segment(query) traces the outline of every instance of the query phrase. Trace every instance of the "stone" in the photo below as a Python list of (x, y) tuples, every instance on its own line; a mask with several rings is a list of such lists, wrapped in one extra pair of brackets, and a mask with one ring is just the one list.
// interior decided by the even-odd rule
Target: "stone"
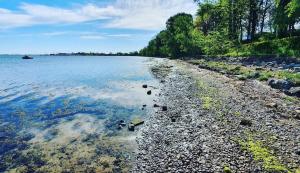
[(167, 111), (167, 106), (162, 106), (162, 111)]
[(295, 72), (300, 72), (300, 67), (294, 67), (293, 70)]
[(153, 107), (158, 108), (156, 107), (160, 107), (160, 106), (156, 104), (155, 103)]
[(148, 85), (145, 84), (141, 86), (144, 88), (148, 88)]
[(145, 123), (144, 122), (142, 119), (138, 118), (135, 118), (129, 123), (132, 124), (135, 126), (138, 126)]
[(280, 80), (272, 78), (268, 80), (268, 85), (275, 89), (285, 90), (289, 90), (292, 86), (292, 83), (286, 80)]
[(29, 60), (33, 59), (33, 57), (27, 56), (28, 55), (24, 56), (23, 55), (22, 59)]
[(174, 118), (171, 119), (172, 122), (176, 122), (176, 119)]
[(267, 103), (266, 106), (270, 108), (277, 108), (278, 107), (277, 103), (269, 102), (271, 103)]
[(147, 93), (147, 95), (151, 95), (152, 93), (152, 91), (150, 89)]
[(130, 131), (134, 131), (135, 130), (135, 126), (133, 124), (129, 124), (128, 127), (129, 132)]
[(240, 125), (245, 126), (252, 126), (252, 121), (251, 120), (243, 119), (242, 119), (240, 123)]
[(293, 87), (291, 88), (287, 91), (285, 93), (290, 96), (293, 96), (300, 97), (300, 87)]
[(119, 123), (119, 126), (121, 126), (125, 127), (126, 125), (125, 121), (123, 120), (122, 119)]

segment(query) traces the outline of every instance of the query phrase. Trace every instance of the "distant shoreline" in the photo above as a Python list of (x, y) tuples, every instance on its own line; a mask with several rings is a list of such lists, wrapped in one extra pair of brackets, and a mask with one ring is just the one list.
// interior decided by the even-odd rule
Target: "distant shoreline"
[(121, 52), (117, 53), (91, 53), (79, 52), (77, 53), (60, 53), (44, 54), (0, 54), (0, 56), (22, 56), (26, 55), (35, 56), (139, 56), (139, 54), (138, 52), (122, 53)]

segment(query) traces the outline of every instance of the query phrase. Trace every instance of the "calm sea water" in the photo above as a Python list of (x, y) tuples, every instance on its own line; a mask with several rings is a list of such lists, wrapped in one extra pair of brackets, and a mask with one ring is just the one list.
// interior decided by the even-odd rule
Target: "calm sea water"
[[(0, 56), (0, 172), (6, 171), (27, 172), (84, 172), (127, 171), (130, 167), (131, 154), (135, 149), (135, 138), (138, 132), (128, 132), (127, 128), (119, 129), (117, 124), (122, 120), (127, 122), (136, 117), (144, 118), (150, 110), (158, 84), (151, 74), (149, 68), (153, 62), (149, 58), (137, 57), (63, 57), (37, 56), (32, 60), (24, 60), (19, 56)], [(152, 86), (154, 93), (150, 96), (146, 95), (147, 90), (142, 88), (143, 83)], [(143, 105), (147, 105), (147, 109), (142, 109)]]

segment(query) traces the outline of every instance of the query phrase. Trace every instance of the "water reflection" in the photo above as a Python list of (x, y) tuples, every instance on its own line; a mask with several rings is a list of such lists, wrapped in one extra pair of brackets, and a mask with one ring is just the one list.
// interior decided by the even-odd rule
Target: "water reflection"
[[(147, 110), (141, 110), (143, 104), (152, 105), (155, 97), (157, 83), (152, 77), (148, 69), (149, 62), (145, 58), (137, 57), (126, 58), (122, 57), (93, 57), (89, 58), (83, 57), (38, 57), (33, 61), (25, 64), (17, 57), (0, 57), (0, 67), (3, 71), (0, 80), (0, 171), (25, 172), (66, 172), (70, 171), (97, 172), (125, 171), (130, 169), (131, 154), (135, 148), (135, 137), (137, 132), (129, 133), (126, 128), (121, 129), (117, 124), (121, 121), (129, 122), (134, 117), (142, 117), (147, 114)], [(148, 89), (152, 90), (154, 94), (149, 97), (146, 93)], [(147, 89), (140, 87), (146, 83), (151, 87)]]

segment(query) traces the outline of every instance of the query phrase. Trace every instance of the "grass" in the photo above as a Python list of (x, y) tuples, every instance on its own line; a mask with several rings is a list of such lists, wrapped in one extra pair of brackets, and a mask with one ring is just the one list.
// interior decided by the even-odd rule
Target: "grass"
[(202, 97), (201, 99), (203, 103), (203, 109), (210, 110), (212, 107), (213, 103), (213, 99), (210, 97)]
[(224, 166), (223, 171), (225, 173), (231, 173), (232, 172), (230, 168), (228, 166)]
[(299, 43), (300, 41), (300, 37), (298, 36), (293, 36), (295, 37), (291, 37), (280, 39), (266, 40), (262, 40), (251, 43), (239, 45), (235, 47), (230, 49), (229, 53), (225, 54), (228, 56), (244, 56), (273, 55), (283, 56), (296, 57), (300, 57), (300, 47)]
[(202, 103), (202, 108), (206, 110), (218, 109), (220, 107), (221, 103), (221, 102), (218, 98), (219, 93), (217, 88), (209, 86), (209, 85), (200, 80), (197, 80), (197, 84), (199, 91), (197, 94), (197, 96), (201, 99)]
[(229, 64), (225, 62), (213, 61), (214, 60), (208, 61), (202, 59), (200, 60), (190, 60), (189, 62), (193, 64), (198, 65), (203, 68), (219, 72), (224, 72), (230, 75), (239, 75), (238, 79), (242, 80), (249, 79), (257, 79), (261, 81), (266, 81), (271, 78), (281, 79), (288, 80), (295, 84), (296, 86), (300, 86), (300, 75), (299, 73), (295, 73), (283, 70), (273, 71), (271, 71), (267, 69), (257, 69), (253, 67), (247, 67), (239, 65)]
[(250, 138), (246, 141), (241, 141), (239, 142), (243, 149), (247, 150), (249, 152), (253, 155), (254, 159), (254, 160), (259, 161), (263, 163), (263, 168), (268, 171), (273, 172), (290, 172), (284, 165), (280, 163), (280, 162), (277, 158), (273, 153), (273, 152), (266, 147), (264, 147), (262, 143), (258, 141), (254, 141), (254, 140)]

